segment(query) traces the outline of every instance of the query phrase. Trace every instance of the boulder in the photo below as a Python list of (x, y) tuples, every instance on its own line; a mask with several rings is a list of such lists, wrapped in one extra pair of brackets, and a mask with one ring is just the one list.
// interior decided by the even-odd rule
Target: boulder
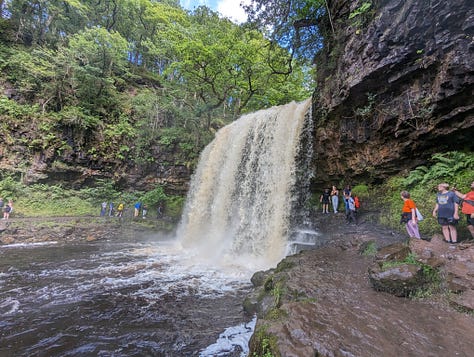
[(377, 263), (369, 269), (369, 278), (372, 285), (377, 291), (384, 291), (400, 297), (406, 297), (418, 290), (426, 284), (422, 267), (414, 264), (403, 264), (391, 267), (383, 270)]

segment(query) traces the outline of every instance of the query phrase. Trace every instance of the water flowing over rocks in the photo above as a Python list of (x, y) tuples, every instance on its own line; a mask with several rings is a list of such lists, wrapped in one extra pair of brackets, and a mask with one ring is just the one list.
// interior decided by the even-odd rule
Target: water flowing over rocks
[[(244, 305), (248, 312), (257, 313), (258, 318), (256, 330), (251, 340), (251, 352), (262, 353), (262, 341), (266, 341), (275, 356), (398, 356), (445, 355), (470, 356), (474, 348), (472, 337), (474, 318), (471, 313), (474, 291), (472, 268), (474, 261), (474, 242), (464, 242), (457, 245), (443, 243), (440, 236), (434, 236), (430, 242), (422, 240), (411, 240), (407, 242), (404, 236), (373, 225), (363, 217), (360, 225), (345, 225), (342, 215), (316, 216), (323, 235), (330, 235), (328, 246), (285, 258), (275, 269), (255, 274), (253, 278), (254, 290), (247, 298)], [(438, 270), (441, 280), (438, 291), (431, 291), (426, 297), (412, 299), (393, 295), (407, 296), (407, 290), (395, 290), (390, 293), (376, 290), (369, 278), (370, 269), (379, 264), (379, 260), (403, 260), (410, 253), (415, 254), (418, 261)], [(364, 254), (369, 244), (374, 244), (380, 249), (376, 256)], [(397, 278), (391, 281), (396, 286), (405, 286)], [(411, 275), (418, 278), (419, 269), (415, 268)], [(453, 282), (457, 282), (458, 290), (451, 290)]]

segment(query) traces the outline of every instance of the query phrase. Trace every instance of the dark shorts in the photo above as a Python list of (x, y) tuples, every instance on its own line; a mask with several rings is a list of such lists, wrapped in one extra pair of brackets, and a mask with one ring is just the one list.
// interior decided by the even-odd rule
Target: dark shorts
[(474, 227), (474, 219), (473, 217), (472, 219), (470, 214), (466, 214), (467, 224), (468, 225), (473, 225)]
[(438, 217), (438, 223), (442, 226), (452, 225), (456, 225), (458, 222), (458, 220), (453, 219), (455, 218)]

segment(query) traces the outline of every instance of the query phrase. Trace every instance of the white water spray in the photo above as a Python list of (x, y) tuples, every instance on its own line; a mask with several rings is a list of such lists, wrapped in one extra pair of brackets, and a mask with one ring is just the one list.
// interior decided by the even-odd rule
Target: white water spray
[(218, 131), (215, 138), (203, 151), (191, 185), (178, 234), (184, 247), (196, 249), (197, 255), (221, 263), (231, 262), (248, 265), (250, 261), (253, 267), (266, 268), (276, 263), (284, 256), (290, 228), (290, 219), (295, 198), (292, 192), (296, 182), (296, 163), (300, 148), (300, 139), (303, 132), (311, 103), (309, 99), (301, 103), (292, 103), (246, 115)]

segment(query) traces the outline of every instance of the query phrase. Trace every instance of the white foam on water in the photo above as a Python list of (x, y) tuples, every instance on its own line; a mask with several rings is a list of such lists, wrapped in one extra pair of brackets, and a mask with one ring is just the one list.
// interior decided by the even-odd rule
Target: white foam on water
[(0, 249), (17, 248), (30, 248), (41, 247), (58, 244), (58, 242), (56, 241), (49, 241), (47, 242), (38, 242), (20, 243), (16, 243), (10, 244), (0, 245)]
[(3, 316), (10, 315), (20, 310), (20, 303), (17, 299), (7, 298), (1, 302), (0, 303), (0, 315)]
[(199, 357), (214, 357), (225, 356), (234, 351), (235, 351), (238, 346), (242, 350), (241, 357), (244, 357), (248, 355), (249, 351), (248, 343), (254, 331), (257, 319), (255, 316), (254, 319), (247, 323), (232, 327), (227, 328), (223, 333), (221, 333), (217, 341), (199, 353)]

